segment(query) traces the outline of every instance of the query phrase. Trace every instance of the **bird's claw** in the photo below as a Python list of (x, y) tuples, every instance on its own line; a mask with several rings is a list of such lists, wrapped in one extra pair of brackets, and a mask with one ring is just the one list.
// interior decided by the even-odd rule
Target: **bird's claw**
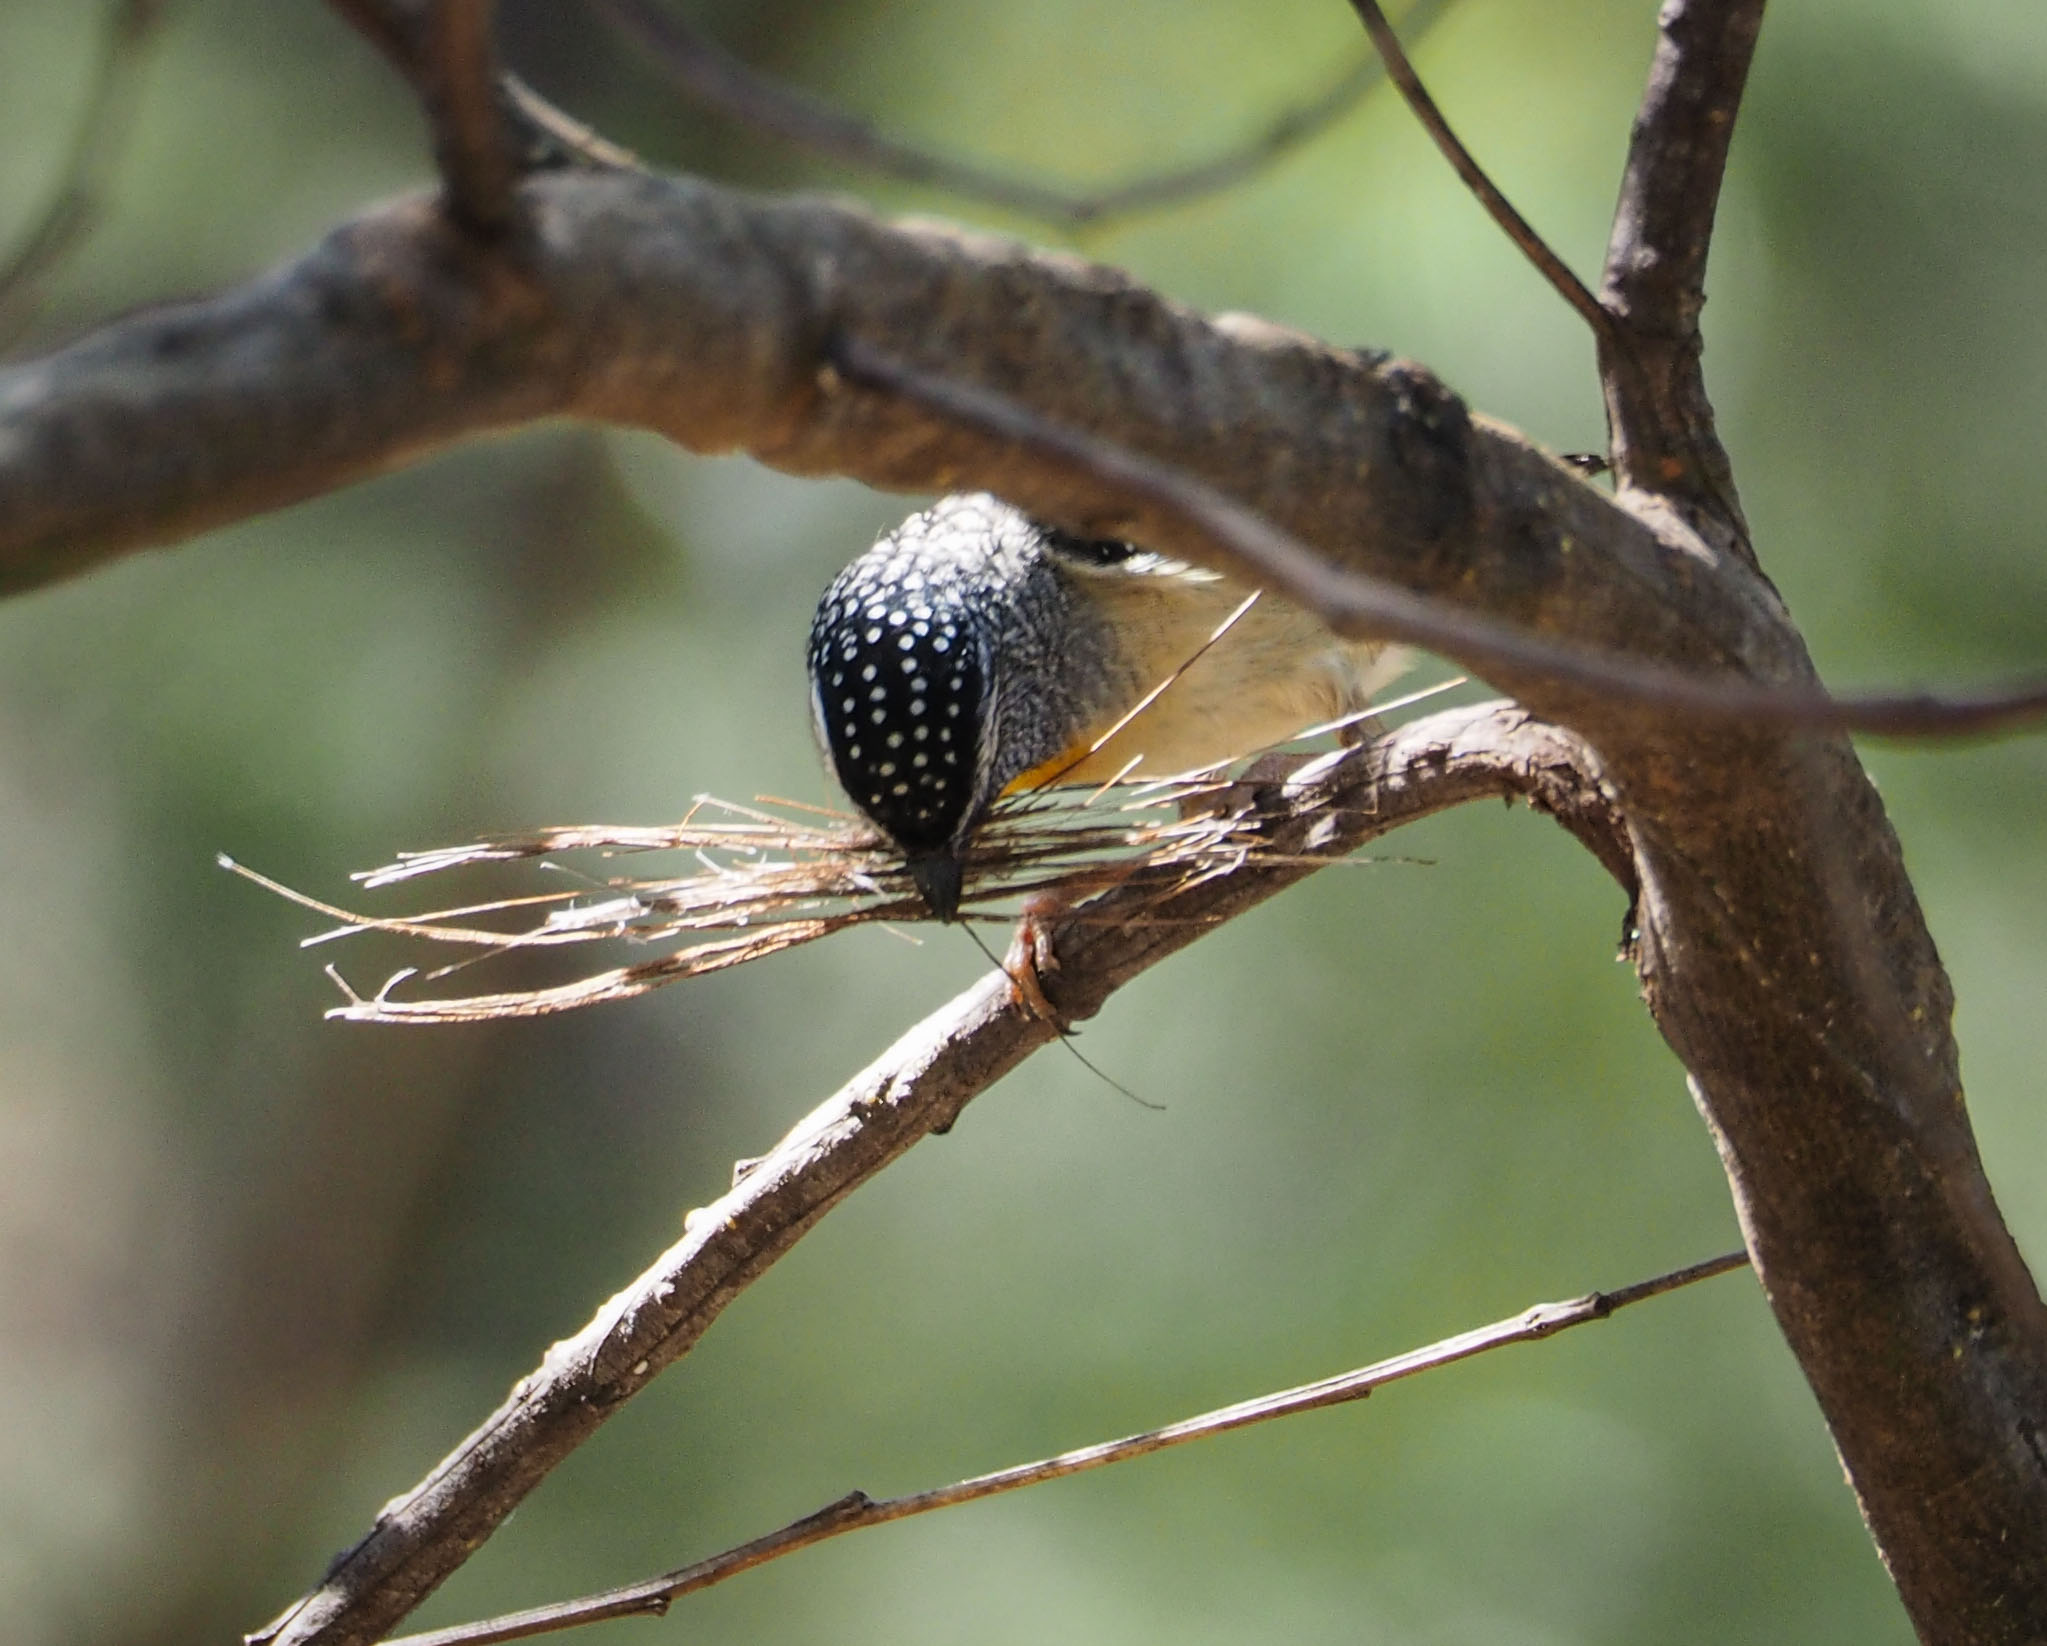
[(1016, 1002), (1056, 1030), (1062, 1037), (1072, 1033), (1072, 1024), (1051, 1001), (1043, 988), (1044, 975), (1056, 972), (1060, 966), (1053, 945), (1051, 921), (1065, 909), (1061, 900), (1044, 893), (1026, 899), (1003, 963)]

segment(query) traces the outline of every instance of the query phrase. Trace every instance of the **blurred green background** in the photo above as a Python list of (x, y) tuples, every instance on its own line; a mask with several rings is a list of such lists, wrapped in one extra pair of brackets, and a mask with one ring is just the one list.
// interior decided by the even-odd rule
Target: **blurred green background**
[[(871, 931), (632, 1003), (539, 1023), (417, 1031), (332, 1025), (305, 915), (214, 869), (218, 849), (326, 896), (396, 851), (539, 822), (672, 819), (700, 792), (827, 799), (803, 704), (802, 640), (815, 594), (903, 501), (678, 453), (641, 434), (553, 426), (494, 441), (0, 609), (0, 1615), (23, 1644), (227, 1640), (266, 1619), (679, 1230), (681, 1215), (985, 962), (957, 933), (912, 946)], [(1145, 978), (1084, 1033), (1087, 1054), (1166, 1112), (1138, 1108), (1061, 1054), (1042, 1056), (832, 1216), (683, 1362), (552, 1479), (416, 1621), (442, 1623), (637, 1577), (763, 1530), (848, 1490), (906, 1491), (1343, 1368), (1552, 1297), (1625, 1282), (1735, 1243), (1715, 1153), (1614, 952), (1622, 898), (1556, 829), (1486, 807), (1396, 837), (1382, 861), (1330, 872)], [(1278, 1427), (827, 1546), (605, 1637), (762, 1642), (1904, 1642), (1909, 1636), (1809, 1398), (1749, 1279), (1731, 1276), (1596, 1327)], [(1829, 679), (1845, 685), (1974, 679), (2046, 659), (2047, 17), (2035, 0), (1813, 0), (1769, 18), (1721, 217), (1707, 359), (1758, 543)], [(1102, 182), (1228, 146), (1363, 50), (1340, 0), (724, 2), (691, 12), (752, 60), (936, 145), (1043, 175)], [(1197, 306), (1238, 308), (1427, 361), (1479, 407), (1566, 451), (1601, 442), (1588, 342), (1382, 91), (1322, 140), (1230, 195), (1071, 241)], [(52, 286), (25, 351), (128, 307), (239, 280), (428, 174), (419, 120), (392, 76), (314, 0), (180, 0), (166, 25), (100, 230)], [(2024, 1246), (2047, 1258), (2047, 1123), (2037, 1099), (2047, 947), (2047, 742), (1869, 751), (1958, 989), (1966, 1077), (1991, 1176)], [(1653, 0), (1458, 0), (1417, 53), (1443, 105), (1519, 205), (1582, 271), (1594, 271), (1653, 31)], [(1032, 225), (830, 167), (691, 113), (577, 7), (508, 3), (507, 52), (544, 91), (657, 162), (770, 187), (825, 186), (1057, 241)], [(68, 144), (106, 7), (0, 0), (0, 237), (29, 222)]]

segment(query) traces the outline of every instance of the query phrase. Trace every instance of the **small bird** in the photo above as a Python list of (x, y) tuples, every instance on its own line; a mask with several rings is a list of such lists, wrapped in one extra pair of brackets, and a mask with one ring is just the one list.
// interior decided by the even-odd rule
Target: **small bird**
[[(1393, 646), (1338, 639), (1314, 616), (1267, 593), (1245, 606), (1250, 590), (1220, 575), (1119, 541), (1082, 538), (1030, 517), (987, 493), (949, 496), (888, 533), (842, 571), (821, 599), (810, 634), (808, 660), (814, 721), (820, 745), (849, 799), (898, 849), (934, 917), (956, 918), (965, 847), (998, 797), (1051, 784), (1101, 784), (1136, 766), (1150, 778), (1233, 760), (1360, 709), (1406, 662)], [(1171, 683), (1133, 716), (1147, 693)]]

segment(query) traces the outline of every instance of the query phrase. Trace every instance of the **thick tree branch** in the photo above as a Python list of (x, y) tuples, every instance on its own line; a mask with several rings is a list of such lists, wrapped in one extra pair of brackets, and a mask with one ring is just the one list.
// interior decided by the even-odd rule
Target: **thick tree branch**
[(1664, 0), (1651, 75), (1635, 126), (1605, 264), (1600, 302), (1613, 317), (1624, 346), (1610, 341), (1603, 352), (1614, 469), (1620, 484), (1671, 497), (1699, 522), (1713, 522), (1732, 534), (1728, 546), (1754, 564), (1728, 458), (1719, 440), (1701, 366), (1705, 268), (1729, 144), (1762, 21), (1765, 0)]
[(323, 491), (477, 432), (564, 413), (652, 426), (699, 450), (743, 448), (796, 472), (848, 472), (885, 487), (931, 489), (970, 474), (1042, 513), (1175, 546), (1188, 529), (1058, 465), (877, 396), (845, 393), (822, 368), (828, 340), (845, 335), (891, 346), (925, 371), (991, 381), (1059, 426), (1101, 433), (1203, 478), (1336, 559), (1563, 637), (1678, 662), (1778, 677), (1808, 672), (1771, 591), (1761, 582), (1698, 578), (1694, 545), (1676, 522), (1625, 513), (1514, 434), (1478, 419), (1419, 367), (1339, 349), (1241, 317), (1212, 322), (1167, 303), (1110, 271), (933, 228), (891, 227), (831, 202), (762, 202), (697, 183), (574, 173), (529, 179), (523, 190), (530, 233), (503, 253), (477, 245), (417, 200), (344, 225), (301, 262), (217, 299), (137, 315), (44, 360), (0, 373), (0, 588), (16, 590), (120, 552)]
[(1897, 735), (1987, 732), (2025, 723), (2047, 714), (2047, 679), (1968, 694), (1884, 693), (1837, 697), (1813, 688), (1759, 684), (1735, 675), (1674, 668), (1543, 636), (1408, 590), (1384, 578), (1334, 567), (1308, 547), (1176, 466), (1140, 456), (1103, 438), (1061, 428), (998, 392), (912, 369), (858, 339), (836, 340), (830, 349), (834, 365), (854, 382), (887, 390), (955, 422), (1054, 460), (1163, 510), (1206, 538), (1214, 555), (1248, 583), (1288, 597), (1344, 636), (1392, 640), (1443, 652), (1501, 679), (1533, 675), (1550, 684), (1597, 690), (1634, 703), (1715, 719)]
[[(949, 1126), (967, 1102), (1058, 1032), (1016, 998), (1006, 977), (991, 976), (911, 1031), (795, 1129), (717, 1202), (691, 1215), (684, 1238), (515, 1387), (505, 1404), (414, 1489), (385, 1508), (369, 1535), (337, 1562), (321, 1585), (253, 1639), (296, 1646), (376, 1641), (452, 1572), (541, 1478), (665, 1366), (686, 1353), (726, 1306), (842, 1198), (928, 1133)], [(1558, 818), (1612, 866), (1625, 870), (1625, 842), (1594, 764), (1573, 740), (1509, 704), (1447, 710), (1242, 797), (1270, 814), (1275, 851), (1334, 859), (1404, 823), (1475, 798), (1519, 795)], [(1123, 982), (1312, 872), (1310, 863), (1253, 866), (1182, 891), (1140, 875), (1055, 924), (1051, 935), (1058, 966), (1042, 978), (1056, 1010), (1069, 1021), (1091, 1017)]]

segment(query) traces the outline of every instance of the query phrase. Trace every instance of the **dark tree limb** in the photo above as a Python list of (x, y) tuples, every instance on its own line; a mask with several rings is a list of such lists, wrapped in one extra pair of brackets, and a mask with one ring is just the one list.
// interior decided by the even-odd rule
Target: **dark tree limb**
[(1602, 363), (1618, 483), (1665, 496), (1684, 508), (1695, 523), (1717, 524), (1728, 547), (1754, 565), (1729, 459), (1720, 441), (1704, 381), (1700, 324), (1706, 263), (1727, 155), (1762, 20), (1765, 0), (1665, 0), (1649, 82), (1636, 120), (1606, 260), (1600, 299), (1625, 343), (1629, 376), (1617, 371), (1611, 343)]
[(1173, 465), (1140, 456), (1098, 435), (1079, 434), (1049, 422), (998, 392), (918, 371), (852, 337), (831, 345), (832, 364), (852, 381), (898, 395), (950, 420), (1059, 462), (1170, 514), (1209, 541), (1214, 557), (1250, 584), (1284, 595), (1347, 637), (1390, 640), (1443, 652), (1504, 681), (1531, 674), (1551, 684), (1598, 690), (1643, 706), (1678, 710), (1689, 716), (1839, 731), (1936, 735), (1993, 731), (2036, 720), (2047, 712), (2047, 679), (1969, 694), (1887, 693), (1835, 696), (1819, 689), (1754, 683), (1737, 675), (1694, 671), (1552, 639), (1354, 570), (1335, 568), (1306, 545)]
[[(2047, 1311), (1998, 1214), (1968, 1128), (1948, 1021), (1953, 998), (1875, 795), (1842, 744), (1789, 742), (1762, 757), (1781, 806), (1722, 826), (1748, 832), (1732, 859), (1778, 858), (1777, 884), (1798, 883), (1795, 903), (1736, 906), (1769, 890), (1731, 861), (1707, 868), (1708, 845), (1653, 806), (1633, 814), (1644, 872), (1643, 983), (1657, 1021), (1691, 1072), (1694, 1094), (1718, 1142), (1756, 1265), (1780, 1322), (1826, 1414), (1872, 1533), (1922, 1639), (1933, 1643), (2047, 1639), (2047, 1443)], [(1704, 266), (1729, 142), (1761, 21), (1763, 0), (1664, 0), (1656, 60), (1637, 120), (1611, 243), (1602, 299), (1626, 332), (1628, 372), (1603, 359), (1621, 493), (1655, 494), (1682, 513), (1730, 563), (1756, 564), (1700, 369)], [(1773, 1013), (1742, 1023), (1733, 1001), (1819, 979), (1841, 1013), (1798, 1026)], [(1757, 947), (1756, 909), (1822, 940), (1816, 944)], [(1686, 781), (1666, 758), (1663, 783)]]
[[(793, 1130), (719, 1201), (690, 1215), (685, 1237), (514, 1388), (504, 1405), (414, 1489), (386, 1507), (365, 1539), (337, 1561), (322, 1584), (251, 1640), (283, 1646), (362, 1646), (381, 1637), (451, 1573), (542, 1478), (664, 1367), (688, 1351), (727, 1305), (846, 1195), (931, 1131), (948, 1127), (971, 1099), (1059, 1032), (996, 975), (973, 987), (910, 1032)], [(1447, 710), (1241, 797), (1272, 819), (1266, 831), (1275, 853), (1335, 859), (1403, 824), (1473, 799), (1518, 795), (1555, 817), (1613, 867), (1627, 872), (1625, 835), (1591, 758), (1574, 740), (1509, 704)], [(1073, 1022), (1095, 1015), (1116, 989), (1170, 954), (1313, 872), (1312, 862), (1257, 865), (1177, 891), (1170, 875), (1139, 875), (1060, 920), (1050, 934), (1058, 965), (1041, 979), (1060, 1017)]]

